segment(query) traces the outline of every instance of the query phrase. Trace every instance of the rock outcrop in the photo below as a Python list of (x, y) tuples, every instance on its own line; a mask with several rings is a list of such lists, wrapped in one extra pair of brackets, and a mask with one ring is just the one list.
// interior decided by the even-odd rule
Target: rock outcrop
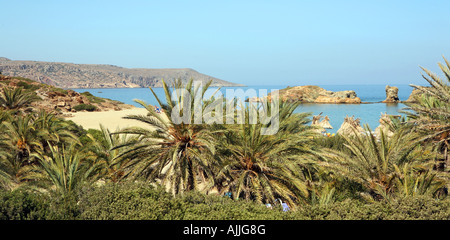
[(326, 115), (323, 120), (318, 123), (318, 126), (320, 126), (324, 128), (325, 129), (333, 129), (333, 128), (329, 122), (329, 120), (330, 120), (328, 116)]
[(313, 117), (312, 121), (311, 126), (316, 126), (319, 133), (325, 132), (325, 129), (333, 129), (333, 128), (329, 122), (329, 120), (330, 120), (328, 116), (323, 117), (323, 119), (322, 120), (321, 112), (319, 115), (313, 116)]
[(313, 126), (317, 126), (321, 127), (325, 129), (333, 129), (333, 128), (329, 122), (329, 120), (330, 120), (328, 116), (323, 117), (323, 119), (322, 120), (321, 112), (319, 115), (313, 116), (313, 119), (311, 125)]
[(65, 114), (69, 114), (76, 111), (74, 107), (82, 104), (95, 106), (95, 111), (102, 111), (117, 110), (133, 108), (134, 106), (122, 103), (118, 101), (96, 97), (88, 93), (79, 93), (72, 90), (66, 90), (54, 87), (49, 85), (36, 82), (29, 79), (18, 77), (13, 77), (0, 75), (0, 89), (4, 87), (23, 87), (25, 91), (33, 91), (41, 100), (32, 103), (31, 107), (35, 109), (42, 109), (48, 112), (51, 112), (57, 115)]
[(344, 121), (337, 132), (337, 134), (346, 135), (351, 135), (360, 134), (365, 132), (363, 128), (361, 127), (360, 123), (360, 119), (358, 118), (355, 119), (353, 115), (352, 117), (346, 116), (344, 119)]
[(163, 69), (125, 68), (111, 65), (91, 64), (81, 64), (50, 62), (28, 61), (13, 61), (9, 59), (0, 57), (0, 71), (4, 75), (15, 76), (19, 76), (34, 80), (38, 82), (43, 83), (62, 88), (125, 88), (148, 87), (162, 87), (162, 79), (168, 82), (170, 82), (176, 79), (181, 79), (184, 83), (191, 79), (198, 81), (206, 82), (212, 80), (212, 86), (242, 86), (242, 85), (229, 82), (200, 73), (192, 69), (187, 68), (177, 69)]
[(385, 89), (386, 93), (386, 99), (383, 101), (381, 102), (386, 103), (397, 103), (399, 102), (398, 91), (399, 91), (397, 87), (387, 85)]
[[(307, 86), (302, 86), (290, 87), (276, 91), (279, 95), (279, 99), (284, 102), (290, 102), (313, 103), (334, 103), (332, 104), (341, 103), (356, 104), (361, 103), (360, 98), (356, 95), (355, 91), (350, 90), (346, 91), (341, 91), (335, 92), (329, 91), (317, 86), (309, 85)], [(262, 99), (253, 98), (249, 101), (259, 101)], [(270, 100), (273, 93), (269, 93), (267, 97)]]
[(413, 90), (410, 95), (408, 99), (405, 101), (402, 102), (408, 103), (412, 103), (417, 102), (419, 97), (422, 97), (420, 96), (424, 93), (422, 91), (417, 89), (413, 89)]
[(391, 137), (394, 133), (391, 127), (392, 123), (391, 117), (392, 118), (400, 118), (400, 115), (388, 115), (387, 113), (383, 113), (385, 114), (382, 114), (379, 121), (380, 125), (375, 129), (374, 133), (377, 138), (378, 138), (381, 136), (381, 132), (382, 132), (389, 137)]

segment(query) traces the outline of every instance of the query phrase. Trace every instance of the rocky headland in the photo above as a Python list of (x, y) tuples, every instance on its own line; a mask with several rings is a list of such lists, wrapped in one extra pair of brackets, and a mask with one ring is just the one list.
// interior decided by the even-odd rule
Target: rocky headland
[(184, 83), (192, 79), (199, 81), (206, 82), (212, 80), (212, 86), (244, 86), (242, 85), (229, 82), (200, 73), (190, 68), (170, 69), (125, 68), (113, 65), (91, 64), (79, 64), (55, 62), (29, 61), (14, 61), (0, 56), (0, 71), (3, 75), (14, 76), (19, 76), (34, 80), (38, 82), (47, 84), (62, 88), (128, 88), (151, 87), (162, 87), (162, 78), (168, 83), (180, 78)]

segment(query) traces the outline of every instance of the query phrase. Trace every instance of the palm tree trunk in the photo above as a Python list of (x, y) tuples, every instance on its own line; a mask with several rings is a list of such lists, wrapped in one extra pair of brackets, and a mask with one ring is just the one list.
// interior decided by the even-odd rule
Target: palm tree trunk
[(448, 150), (449, 145), (447, 141), (445, 141), (444, 144), (445, 144), (444, 149), (444, 159), (445, 165), (444, 170), (445, 168), (445, 167), (449, 167), (450, 161), (449, 163)]
[(187, 160), (188, 162), (188, 175), (189, 173), (187, 187), (188, 191), (196, 189), (195, 188), (195, 183), (193, 168), (191, 159), (188, 158)]

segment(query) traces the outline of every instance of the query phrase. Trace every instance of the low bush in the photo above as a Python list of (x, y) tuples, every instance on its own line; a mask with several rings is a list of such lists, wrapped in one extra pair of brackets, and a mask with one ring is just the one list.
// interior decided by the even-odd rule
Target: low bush
[(305, 206), (302, 210), (294, 212), (289, 217), (293, 219), (324, 220), (450, 220), (450, 203), (449, 199), (441, 200), (431, 198), (431, 197), (420, 196), (418, 197), (408, 197), (403, 199), (399, 199), (391, 202), (384, 201), (372, 203), (366, 203), (359, 201), (349, 199), (341, 202), (337, 202), (326, 206)]
[(30, 84), (24, 81), (19, 81), (17, 84), (18, 87), (22, 87), (27, 90), (34, 91), (40, 88), (40, 86), (35, 84)]
[(0, 190), (0, 220), (70, 220), (77, 219), (78, 215), (80, 215), (76, 204), (76, 200), (75, 196), (69, 196), (65, 198), (61, 198), (61, 196), (46, 194), (23, 189), (20, 189), (12, 191)]
[(22, 190), (8, 191), (0, 191), (0, 219), (5, 220), (71, 219), (92, 220), (450, 220), (450, 202), (449, 198), (441, 200), (423, 196), (399, 199), (389, 202), (385, 201), (370, 203), (349, 199), (324, 206), (304, 205), (294, 211), (283, 212), (279, 205), (270, 210), (263, 205), (251, 201), (239, 200), (233, 200), (225, 196), (213, 195), (207, 195), (197, 192), (191, 192), (175, 197), (162, 189), (143, 182), (127, 182), (115, 184), (110, 183), (99, 186), (84, 187), (76, 196), (63, 198), (34, 192), (27, 192)]
[(91, 103), (98, 103), (105, 102), (105, 100), (103, 98), (99, 97), (97, 97), (91, 94), (91, 93), (87, 91), (79, 94), (86, 96)]
[(101, 142), (103, 146), (106, 146), (107, 144), (106, 140), (102, 137), (103, 133), (100, 130), (96, 129), (87, 129), (89, 130), (84, 130), (83, 134), (79, 137), (79, 139), (82, 145), (88, 147), (93, 143), (93, 140), (87, 136), (89, 134), (95, 138), (93, 139), (95, 139)]
[(166, 192), (161, 188), (152, 187), (152, 185), (140, 183), (125, 183), (121, 184), (108, 184), (98, 187), (84, 189), (82, 194), (78, 203), (78, 207), (81, 211), (80, 218), (87, 220), (139, 220), (143, 219), (148, 220), (170, 220), (181, 219), (183, 215), (181, 212), (182, 208), (181, 203), (175, 200), (172, 195)]
[(41, 194), (28, 192), (22, 190), (8, 191), (0, 191), (0, 220), (39, 220), (46, 219), (48, 214), (49, 203), (47, 197)]
[(96, 106), (88, 104), (80, 104), (73, 107), (73, 109), (77, 110), (75, 111), (80, 111), (84, 110), (89, 111), (94, 111), (98, 108)]
[(384, 202), (367, 203), (356, 200), (347, 200), (323, 206), (316, 206), (304, 205), (295, 211), (283, 212), (279, 205), (270, 210), (263, 205), (251, 201), (239, 200), (233, 200), (227, 197), (216, 195), (207, 195), (197, 192), (191, 192), (175, 197), (160, 188), (156, 188), (144, 183), (136, 184), (127, 183), (114, 185), (110, 184), (94, 188), (83, 194), (83, 199), (79, 203), (82, 219), (172, 219), (197, 220), (331, 220), (450, 220), (450, 199), (440, 200), (422, 196), (418, 197), (410, 197), (390, 202)]
[(184, 207), (183, 211), (184, 215), (182, 219), (187, 220), (280, 220), (284, 218), (286, 214), (282, 210), (281, 208), (268, 209), (265, 205), (255, 203), (257, 202), (242, 200), (233, 200), (228, 197), (217, 195), (207, 195), (197, 192), (192, 192), (176, 198), (182, 202)]

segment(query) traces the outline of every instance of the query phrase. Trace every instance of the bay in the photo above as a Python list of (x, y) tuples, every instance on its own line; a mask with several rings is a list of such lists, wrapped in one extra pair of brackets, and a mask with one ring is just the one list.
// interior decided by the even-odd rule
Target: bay
[[(333, 91), (354, 90), (363, 102), (369, 102), (369, 104), (311, 104), (313, 103), (301, 104), (296, 110), (296, 112), (309, 112), (315, 115), (322, 113), (323, 116), (328, 116), (333, 129), (328, 129), (327, 132), (335, 134), (343, 122), (346, 116), (355, 116), (355, 118), (360, 118), (362, 125), (367, 123), (373, 131), (379, 124), (379, 119), (382, 113), (397, 115), (405, 115), (399, 112), (407, 105), (400, 103), (394, 104), (380, 103), (386, 98), (385, 91), (385, 85), (317, 85), (327, 90)], [(104, 88), (100, 89), (71, 89), (80, 93), (87, 91), (96, 96), (116, 100), (139, 107), (143, 107), (133, 101), (136, 99), (142, 100), (151, 105), (158, 105), (157, 101), (154, 97), (149, 88), (115, 88), (107, 89)], [(288, 87), (287, 85), (261, 85), (257, 86), (237, 87), (224, 87), (220, 88), (220, 92), (226, 96), (226, 89), (234, 90), (241, 89), (247, 93), (246, 97), (258, 97), (259, 90), (270, 92), (274, 90), (281, 89)], [(399, 90), (399, 97), (401, 101), (407, 100), (413, 89), (408, 85), (395, 85)], [(153, 88), (157, 96), (165, 102), (164, 91), (162, 88)], [(211, 88), (207, 94), (209, 96), (213, 94), (217, 88)]]

